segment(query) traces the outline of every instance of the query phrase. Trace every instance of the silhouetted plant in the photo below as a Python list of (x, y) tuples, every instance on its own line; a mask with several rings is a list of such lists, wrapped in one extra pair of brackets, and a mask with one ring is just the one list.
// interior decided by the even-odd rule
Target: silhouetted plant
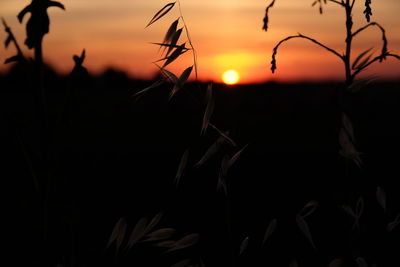
[(13, 43), (17, 51), (17, 55), (11, 57), (7, 59), (6, 59), (4, 63), (7, 64), (13, 62), (17, 62), (17, 61), (21, 62), (26, 60), (20, 47), (11, 29), (7, 24), (4, 18), (2, 18), (2, 22), (6, 33), (7, 33), (7, 37), (5, 41), (5, 47), (8, 48), (11, 43)]
[[(317, 0), (312, 3), (312, 6), (319, 5), (319, 12), (323, 14), (323, 6), (329, 2), (339, 5), (345, 10), (346, 16), (346, 50), (343, 55), (333, 49), (310, 37), (300, 34), (289, 36), (282, 40), (274, 47), (272, 56), (271, 69), (273, 74), (277, 67), (276, 58), (279, 47), (284, 43), (292, 39), (299, 38), (308, 40), (323, 48), (338, 57), (343, 62), (345, 70), (345, 81), (346, 87), (341, 94), (342, 97), (348, 96), (348, 92), (356, 92), (370, 82), (371, 78), (355, 81), (356, 77), (369, 66), (376, 62), (381, 62), (388, 57), (392, 57), (400, 59), (399, 55), (388, 52), (388, 42), (386, 36), (385, 29), (379, 24), (375, 22), (370, 22), (370, 18), (372, 14), (371, 4), (371, 0), (365, 0), (365, 7), (364, 14), (368, 24), (353, 32), (353, 10), (356, 0)], [(380, 55), (373, 57), (373, 53), (369, 53), (370, 49), (363, 52), (352, 62), (352, 41), (357, 35), (372, 26), (378, 27), (382, 34), (382, 47)], [(345, 110), (343, 110), (342, 125), (339, 135), (339, 141), (341, 148), (340, 154), (346, 158), (351, 160), (360, 167), (362, 163), (360, 156), (360, 152), (356, 149), (353, 128), (349, 115)], [(269, 9), (274, 6), (276, 0), (272, 0), (271, 4), (266, 9), (264, 20), (263, 30), (267, 31), (269, 20)]]
[[(160, 69), (163, 77), (148, 87), (134, 94), (133, 97), (139, 97), (150, 90), (168, 82), (172, 83), (173, 87), (170, 93), (170, 99), (180, 91), (189, 78), (194, 68), (195, 71), (196, 82), (197, 80), (197, 54), (191, 39), (187, 25), (181, 11), (180, 2), (172, 2), (167, 4), (154, 15), (146, 27), (151, 25), (159, 20), (169, 12), (178, 4), (179, 10), (179, 16), (169, 27), (165, 35), (163, 42), (154, 44), (160, 47), (163, 51), (161, 58), (153, 63)], [(237, 145), (228, 134), (222, 131), (210, 122), (214, 110), (215, 102), (212, 84), (210, 83), (207, 87), (205, 94), (205, 109), (203, 117), (203, 121), (201, 127), (201, 135), (205, 134), (209, 128), (215, 130), (220, 136), (216, 142), (207, 150), (205, 154), (196, 165), (198, 167), (202, 165), (220, 150), (221, 146), (225, 143), (235, 149)], [(217, 185), (217, 190), (222, 190), (227, 194), (226, 181), (227, 172), (240, 156), (247, 146), (245, 146), (240, 151), (227, 153), (222, 160)], [(179, 77), (172, 72), (166, 69), (167, 66), (177, 60), (180, 56), (188, 51), (192, 52), (193, 58), (193, 65), (185, 69)], [(180, 161), (175, 179), (175, 184), (178, 185), (181, 177), (188, 163), (189, 154), (189, 150), (185, 150)], [(183, 31), (187, 40), (179, 45), (179, 43)], [(183, 26), (178, 28), (181, 20)], [(158, 62), (164, 62), (162, 65), (158, 65)], [(193, 100), (199, 103), (197, 99), (193, 98)], [(188, 42), (190, 47), (185, 47)]]

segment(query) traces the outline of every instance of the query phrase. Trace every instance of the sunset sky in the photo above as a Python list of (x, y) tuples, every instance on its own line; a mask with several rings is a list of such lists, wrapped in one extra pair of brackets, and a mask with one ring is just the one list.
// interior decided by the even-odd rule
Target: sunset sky
[[(231, 69), (238, 70), (242, 83), (259, 82), (273, 80), (291, 82), (295, 81), (338, 80), (343, 78), (343, 65), (337, 58), (316, 46), (304, 40), (295, 40), (283, 46), (278, 55), (278, 71), (273, 76), (270, 71), (270, 61), (272, 50), (276, 43), (286, 36), (300, 33), (316, 38), (320, 41), (340, 51), (344, 51), (344, 13), (342, 8), (331, 3), (326, 6), (324, 15), (320, 15), (315, 7), (311, 7), (312, 0), (279, 0), (270, 13), (270, 29), (267, 33), (261, 30), (265, 8), (270, 1), (258, 0), (181, 0), (183, 13), (199, 58), (199, 79), (220, 81), (224, 71)], [(158, 48), (149, 42), (161, 42), (168, 27), (179, 15), (177, 6), (166, 16), (152, 26), (145, 28), (152, 16), (162, 7), (171, 1), (156, 0), (59, 0), (66, 6), (66, 11), (56, 8), (49, 8), (51, 23), (50, 34), (45, 36), (44, 47), (45, 59), (62, 73), (69, 73), (73, 64), (72, 55), (80, 53), (84, 47), (87, 52), (86, 65), (91, 72), (98, 73), (109, 67), (125, 71), (132, 77), (149, 78), (158, 71), (152, 62), (159, 58)], [(378, 22), (386, 28), (390, 51), (400, 54), (400, 0), (376, 0), (372, 1), (373, 15), (372, 20)], [(31, 0), (0, 0), (0, 16), (4, 17), (17, 36), (22, 45), (26, 28), (17, 21), (16, 15)], [(386, 63), (373, 65), (365, 74), (375, 74), (381, 78), (400, 79), (400, 62), (389, 58)], [(374, 46), (377, 54), (380, 50), (381, 35), (377, 29), (370, 29), (363, 34), (355, 42), (355, 51), (359, 52)], [(178, 73), (193, 63), (190, 53), (186, 53), (180, 60), (170, 65), (168, 69)], [(364, 1), (358, 0), (355, 10), (355, 29), (367, 23), (362, 13)], [(13, 46), (6, 50), (3, 45), (0, 49), (0, 63), (15, 53)], [(6, 36), (1, 28), (0, 39), (3, 44)], [(7, 66), (1, 65), (0, 71), (6, 70)]]

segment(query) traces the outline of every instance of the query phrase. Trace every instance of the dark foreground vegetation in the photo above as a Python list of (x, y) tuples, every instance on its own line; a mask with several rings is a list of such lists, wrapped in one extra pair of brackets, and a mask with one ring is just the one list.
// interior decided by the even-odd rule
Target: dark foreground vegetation
[[(41, 147), (40, 112), (27, 74), (16, 65), (7, 75), (0, 76), (1, 153), (4, 157), (0, 175), (6, 183), (5, 191), (11, 192), (6, 203), (11, 212), (2, 218), (11, 226), (6, 230), (13, 235), (7, 246), (11, 251), (12, 266), (125, 266), (171, 266), (188, 258), (192, 263), (175, 266), (200, 266), (201, 262), (208, 266), (399, 266), (400, 232), (399, 226), (400, 192), (398, 185), (400, 152), (400, 131), (398, 124), (400, 101), (399, 82), (373, 83), (350, 98), (348, 105), (354, 126), (357, 145), (363, 161), (361, 168), (339, 156), (338, 138), (343, 107), (338, 107), (337, 94), (342, 84), (265, 84), (236, 86), (214, 85), (216, 103), (212, 121), (236, 141), (239, 148), (249, 144), (227, 174), (227, 194), (216, 190), (221, 157), (226, 149), (224, 145), (213, 157), (200, 167), (194, 166), (220, 134), (210, 128), (204, 138), (199, 138), (204, 106), (193, 100), (203, 97), (196, 84), (188, 84), (169, 102), (169, 84), (153, 90), (137, 99), (131, 95), (147, 86), (148, 82), (131, 80), (122, 73), (110, 70), (99, 76), (58, 76), (48, 68), (44, 73), (49, 122), (48, 157), (49, 182), (40, 180), (41, 162), (37, 153)], [(167, 239), (177, 239), (192, 233), (199, 233), (199, 240), (192, 246), (169, 252), (167, 243), (138, 241), (130, 250), (125, 249), (127, 238), (121, 240), (121, 248), (117, 252), (118, 240), (106, 247), (116, 223), (123, 218), (129, 233), (142, 217), (151, 218), (162, 210), (163, 216), (154, 229), (171, 228), (175, 229)], [(182, 155), (189, 146), (188, 163), (177, 186), (174, 181)], [(310, 235), (301, 226), (298, 215), (308, 202), (307, 208), (316, 209), (306, 219)]]

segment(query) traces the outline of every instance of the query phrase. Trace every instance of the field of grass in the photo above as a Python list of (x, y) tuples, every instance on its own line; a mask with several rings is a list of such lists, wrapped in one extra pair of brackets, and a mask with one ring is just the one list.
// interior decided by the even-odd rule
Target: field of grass
[[(74, 56), (75, 66), (70, 75), (61, 76), (44, 63), (42, 47), (43, 38), (49, 31), (48, 7), (65, 8), (60, 2), (34, 0), (17, 16), (21, 23), (26, 14), (30, 13), (25, 44), (34, 51), (34, 60), (26, 58), (11, 29), (3, 19), (3, 25), (7, 34), (6, 47), (13, 45), (18, 54), (5, 61), (13, 64), (8, 73), (0, 74), (1, 95), (0, 100), (0, 152), (4, 161), (0, 171), (7, 193), (6, 231), (12, 234), (6, 245), (12, 266), (173, 266), (268, 266), (389, 267), (400, 266), (400, 260), (397, 255), (400, 248), (400, 193), (396, 183), (399, 176), (400, 131), (397, 124), (400, 111), (400, 81), (357, 80), (356, 76), (372, 64), (399, 55), (389, 52), (384, 28), (374, 22), (370, 23), (371, 1), (366, 1), (364, 14), (369, 24), (353, 32), (352, 12), (354, 1), (327, 0), (343, 7), (346, 15), (346, 52), (342, 55), (312, 38), (301, 34), (289, 36), (279, 42), (272, 52), (271, 71), (276, 71), (279, 46), (294, 38), (305, 39), (336, 55), (343, 63), (346, 75), (343, 83), (252, 84), (244, 85), (202, 84), (197, 81), (197, 55), (178, 2), (167, 3), (150, 21), (148, 26), (159, 20), (177, 4), (180, 15), (170, 26), (163, 42), (156, 44), (165, 49), (158, 81), (132, 80), (122, 72), (110, 70), (94, 77), (85, 69), (85, 49), (80, 56)], [(352, 39), (369, 27), (377, 27), (383, 36), (381, 53), (375, 57), (367, 50), (351, 62)], [(178, 76), (164, 68), (186, 52), (193, 54), (193, 65), (188, 67)], [(263, 29), (268, 30), (268, 12), (274, 5), (274, 0), (267, 6)], [(314, 4), (321, 9), (327, 1), (317, 0)], [(192, 71), (196, 78), (194, 82), (187, 82)], [(187, 43), (178, 44), (182, 34)]]
[[(215, 85), (216, 107), (213, 120), (223, 130), (229, 130), (239, 147), (250, 144), (227, 174), (228, 195), (216, 190), (220, 158), (224, 148), (201, 167), (193, 167), (218, 135), (210, 130), (206, 137), (198, 142), (203, 108), (194, 102), (188, 92), (199, 93), (195, 84), (189, 84), (169, 103), (167, 88), (160, 88), (135, 101), (130, 95), (147, 84), (143, 81), (131, 81), (121, 73), (110, 71), (101, 76), (88, 78), (85, 87), (74, 91), (67, 105), (69, 79), (47, 72), (50, 122), (54, 135), (51, 152), (51, 172), (54, 178), (49, 187), (48, 248), (40, 246), (42, 221), (35, 185), (21, 149), (21, 142), (34, 162), (39, 132), (34, 100), (26, 80), (18, 79), (24, 74), (17, 70), (2, 78), (2, 125), (7, 125), (1, 133), (2, 153), (6, 160), (1, 176), (11, 182), (11, 215), (7, 217), (13, 227), (13, 250), (24, 257), (13, 258), (17, 265), (42, 266), (43, 260), (53, 264), (58, 262), (64, 266), (171, 266), (180, 259), (190, 257), (196, 261), (200, 256), (206, 266), (231, 266), (234, 257), (235, 266), (287, 266), (295, 258), (301, 266), (325, 266), (336, 257), (346, 259), (346, 266), (354, 266), (356, 258), (361, 257), (378, 266), (396, 266), (399, 231), (386, 232), (386, 225), (394, 220), (399, 211), (399, 194), (396, 185), (400, 147), (397, 117), (399, 106), (398, 82), (373, 84), (352, 98), (355, 133), (364, 164), (361, 170), (338, 155), (338, 135), (341, 112), (335, 100), (338, 84), (269, 84), (230, 86)], [(174, 227), (178, 236), (190, 233), (199, 233), (201, 238), (197, 246), (169, 255), (149, 244), (140, 244), (131, 252), (115, 256), (113, 247), (105, 249), (114, 225), (123, 216), (131, 229), (142, 216), (152, 217), (160, 211), (165, 211), (160, 227)], [(307, 219), (316, 250), (311, 245), (296, 225), (296, 215), (307, 202), (318, 201), (318, 209)], [(343, 205), (354, 207), (361, 196), (366, 206), (359, 221), (360, 229), (352, 229), (353, 219), (343, 211)], [(174, 179), (181, 156), (188, 146), (191, 152), (179, 186), (175, 188)], [(277, 229), (263, 245), (262, 239), (269, 223), (275, 217), (277, 221)], [(385, 190), (387, 198), (386, 213), (379, 204), (376, 195), (377, 186)], [(240, 245), (249, 236), (247, 249), (239, 257)]]

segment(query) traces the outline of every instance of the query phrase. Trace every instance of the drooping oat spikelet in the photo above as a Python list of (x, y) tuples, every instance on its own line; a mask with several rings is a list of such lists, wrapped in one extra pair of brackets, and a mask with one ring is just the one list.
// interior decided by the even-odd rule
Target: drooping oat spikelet
[(372, 1), (370, 0), (365, 0), (365, 9), (363, 13), (364, 13), (366, 18), (367, 22), (370, 22), (370, 16), (372, 16), (372, 10), (370, 4), (371, 6)]
[(146, 27), (147, 27), (159, 20), (161, 18), (169, 12), (174, 6), (176, 2), (171, 2), (166, 5), (156, 13), (147, 25)]
[(127, 246), (128, 249), (132, 248), (146, 233), (146, 228), (148, 221), (146, 218), (141, 218), (136, 224), (129, 238)]
[(377, 187), (376, 196), (378, 202), (383, 209), (385, 213), (386, 211), (386, 195), (385, 190), (381, 187)]
[(273, 219), (269, 224), (264, 235), (264, 236), (262, 244), (265, 244), (267, 240), (268, 240), (275, 231), (277, 226), (277, 219)]
[(146, 242), (160, 241), (165, 240), (171, 238), (176, 232), (177, 231), (173, 228), (161, 228), (163, 229), (156, 230), (146, 235), (147, 238), (143, 241)]
[(245, 237), (240, 246), (239, 255), (242, 255), (247, 248), (249, 244), (249, 236)]
[(394, 220), (392, 222), (388, 223), (386, 230), (389, 232), (392, 232), (400, 223), (400, 214), (398, 214)]
[(193, 234), (189, 234), (176, 241), (174, 247), (166, 251), (166, 253), (187, 248), (192, 246), (198, 243), (199, 239), (199, 234), (195, 233)]
[(269, 19), (269, 9), (273, 7), (275, 3), (276, 0), (272, 0), (272, 2), (268, 5), (266, 9), (265, 14), (263, 21), (263, 28), (261, 28), (265, 31), (269, 30), (268, 29)]
[(180, 162), (175, 178), (174, 182), (176, 186), (178, 186), (184, 170), (185, 169), (188, 162), (189, 152), (189, 150), (186, 150), (182, 156)]
[(124, 218), (120, 218), (114, 227), (108, 242), (107, 244), (107, 248), (114, 242), (116, 242), (116, 252), (118, 252), (121, 246), (126, 234), (127, 226), (126, 219)]
[(211, 83), (209, 83), (207, 89), (206, 100), (207, 104), (205, 112), (203, 117), (203, 121), (201, 131), (201, 135), (205, 134), (209, 125), (210, 119), (214, 110), (215, 105), (215, 101), (213, 96), (213, 92), (212, 88), (213, 84)]

